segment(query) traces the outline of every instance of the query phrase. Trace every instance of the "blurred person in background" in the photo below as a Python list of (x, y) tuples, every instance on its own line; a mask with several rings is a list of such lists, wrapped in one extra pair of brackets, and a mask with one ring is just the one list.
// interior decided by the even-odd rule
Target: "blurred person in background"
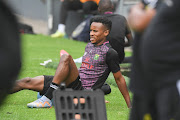
[[(175, 11), (179, 11), (180, 5), (180, 0), (165, 0), (160, 1), (154, 0), (147, 5), (139, 4), (132, 8), (129, 15), (129, 22), (132, 27), (136, 32), (133, 49), (133, 61), (130, 88), (134, 94), (133, 99), (133, 104), (132, 109), (130, 115), (130, 120), (144, 120), (148, 119), (155, 120), (180, 120), (178, 108), (180, 108), (180, 96), (178, 92), (180, 88), (179, 87), (179, 81), (180, 77), (179, 70), (180, 72), (179, 63), (180, 59), (179, 55), (180, 47), (179, 38), (180, 40), (179, 32), (180, 34), (179, 24), (180, 14)], [(146, 24), (142, 24), (138, 22), (144, 19)], [(160, 7), (154, 7), (159, 6)]]
[[(98, 6), (100, 0), (61, 0), (62, 3), (60, 9), (60, 20), (57, 31), (53, 34), (50, 36), (53, 38), (64, 37), (66, 33), (65, 34), (66, 25), (66, 21), (68, 14), (68, 13), (70, 10), (74, 10), (74, 11), (82, 9), (85, 15), (92, 15), (97, 14), (97, 10)], [(72, 21), (73, 23), (73, 20)]]
[(3, 0), (1, 0), (0, 3), (0, 27), (1, 25), (0, 32), (0, 43), (1, 41), (0, 48), (0, 73), (1, 77), (0, 82), (0, 103), (1, 105), (6, 96), (12, 88), (20, 70), (21, 66), (21, 62), (20, 43), (20, 39), (17, 21), (11, 10), (5, 3)]

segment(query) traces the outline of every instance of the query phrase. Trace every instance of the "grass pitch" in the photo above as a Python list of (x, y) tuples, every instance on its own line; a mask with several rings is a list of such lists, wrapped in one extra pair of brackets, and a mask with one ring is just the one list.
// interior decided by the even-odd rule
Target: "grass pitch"
[[(56, 69), (52, 68), (45, 68), (44, 66), (40, 66), (40, 62), (41, 63), (46, 60), (51, 59), (55, 62), (59, 62), (60, 57), (59, 56), (59, 51), (62, 49), (66, 50), (69, 54), (71, 54), (73, 58), (77, 58), (83, 55), (84, 49), (87, 43), (80, 42), (67, 39), (53, 39), (48, 36), (38, 35), (22, 35), (22, 66), (21, 71), (18, 78), (19, 79), (26, 77), (33, 77), (41, 75), (54, 75)], [(35, 109), (27, 108), (27, 103), (34, 101), (37, 97), (37, 92), (32, 91), (28, 90), (24, 90), (17, 93), (9, 95), (8, 96), (5, 100), (3, 105), (0, 108), (0, 120), (56, 120), (54, 107), (53, 107), (49, 109), (46, 108), (42, 109)], [(110, 95), (105, 96), (106, 101), (107, 100), (111, 102), (106, 104), (106, 108), (108, 120), (127, 120), (129, 115), (129, 111), (123, 98), (117, 87), (111, 84), (112, 92)], [(112, 75), (112, 73), (108, 79), (112, 84), (114, 80)], [(128, 81), (128, 79), (126, 76), (126, 80)], [(126, 54), (130, 54), (132, 53), (128, 53)]]

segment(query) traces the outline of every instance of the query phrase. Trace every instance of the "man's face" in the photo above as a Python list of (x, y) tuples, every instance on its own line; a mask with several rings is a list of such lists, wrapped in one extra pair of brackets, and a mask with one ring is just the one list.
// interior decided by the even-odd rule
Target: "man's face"
[(107, 29), (102, 23), (94, 22), (93, 22), (90, 27), (90, 39), (91, 43), (98, 45), (100, 45), (106, 41), (106, 37), (109, 33), (109, 29), (108, 31)]

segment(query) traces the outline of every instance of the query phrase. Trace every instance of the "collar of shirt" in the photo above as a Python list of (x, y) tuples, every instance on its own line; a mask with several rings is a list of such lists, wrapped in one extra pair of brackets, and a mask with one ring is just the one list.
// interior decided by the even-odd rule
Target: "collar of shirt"
[(104, 14), (113, 14), (113, 12), (107, 11), (109, 12), (104, 12)]

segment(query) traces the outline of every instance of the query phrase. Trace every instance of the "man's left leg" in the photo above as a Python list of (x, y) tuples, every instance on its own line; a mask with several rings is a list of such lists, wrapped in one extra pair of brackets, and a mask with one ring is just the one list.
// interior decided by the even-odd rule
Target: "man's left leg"
[(44, 76), (37, 76), (33, 78), (27, 77), (20, 80), (16, 80), (16, 81), (11, 91), (10, 90), (10, 94), (18, 92), (25, 89), (31, 90), (35, 91), (40, 92), (43, 90), (44, 86)]

